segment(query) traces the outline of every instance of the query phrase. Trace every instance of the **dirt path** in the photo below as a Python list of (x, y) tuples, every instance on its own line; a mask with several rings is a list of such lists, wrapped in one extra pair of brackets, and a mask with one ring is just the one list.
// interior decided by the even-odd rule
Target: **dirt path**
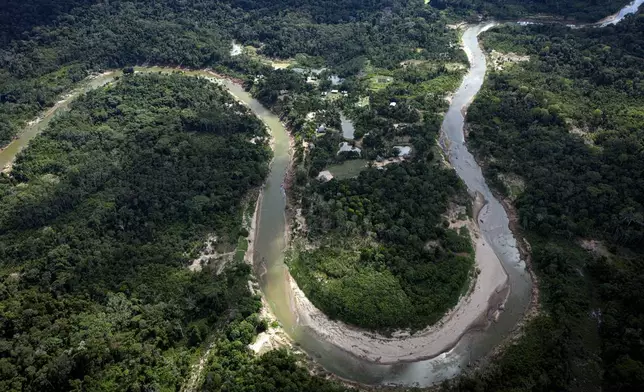
[(213, 343), (210, 343), (207, 349), (199, 359), (199, 361), (191, 366), (190, 376), (188, 378), (185, 384), (181, 387), (180, 392), (190, 392), (195, 391), (200, 384), (201, 375), (209, 357), (211, 352), (215, 345), (214, 341)]

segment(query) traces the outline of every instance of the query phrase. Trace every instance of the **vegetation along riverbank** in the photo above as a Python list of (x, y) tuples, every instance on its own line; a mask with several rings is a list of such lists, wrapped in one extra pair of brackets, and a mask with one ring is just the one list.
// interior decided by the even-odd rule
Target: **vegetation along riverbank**
[[(9, 0), (0, 6), (0, 157), (8, 159), (0, 179), (0, 389), (10, 391), (57, 390), (344, 391), (348, 386), (325, 379), (321, 366), (360, 389), (369, 384), (424, 387), (454, 377), (435, 389), (448, 391), (505, 390), (635, 391), (643, 388), (641, 272), (644, 223), (642, 178), (643, 16), (615, 14), (626, 2), (452, 0), (298, 1), (91, 1)], [(539, 281), (539, 312), (521, 326), (521, 334), (499, 346), (513, 326), (504, 315), (525, 310), (512, 295), (520, 263), (509, 265), (490, 227), (493, 197), (467, 194), (469, 183), (437, 145), (442, 126), (469, 66), (453, 25), (490, 19), (531, 22), (502, 24), (480, 35), (490, 64), (483, 87), (467, 112), (468, 144), (483, 168), (486, 180), (503, 202), (519, 248)], [(289, 198), (287, 269), (281, 269), (282, 207), (280, 196)], [(138, 66), (158, 65), (182, 70), (183, 75), (140, 75)], [(271, 178), (271, 145), (275, 150), (273, 169), (282, 170), (286, 151), (292, 152), (289, 178)], [(242, 84), (221, 86), (192, 76), (208, 70)], [(273, 132), (276, 114), (291, 135), (290, 148)], [(493, 351), (493, 359), (483, 367), (461, 373), (464, 367)], [(315, 366), (291, 349), (279, 348), (282, 340), (301, 346)], [(598, 22), (602, 28), (569, 28), (565, 24)], [(251, 103), (247, 106), (230, 96), (225, 87)], [(264, 265), (267, 275), (251, 274)]]

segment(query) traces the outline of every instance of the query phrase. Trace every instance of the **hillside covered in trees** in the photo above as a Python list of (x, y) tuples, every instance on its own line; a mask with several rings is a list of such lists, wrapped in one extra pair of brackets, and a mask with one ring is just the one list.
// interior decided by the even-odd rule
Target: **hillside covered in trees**
[(558, 20), (593, 23), (615, 13), (631, 0), (431, 0), (434, 7), (441, 8), (453, 8), (456, 12), (487, 17), (500, 18), (504, 20), (520, 18), (533, 18), (547, 20)]

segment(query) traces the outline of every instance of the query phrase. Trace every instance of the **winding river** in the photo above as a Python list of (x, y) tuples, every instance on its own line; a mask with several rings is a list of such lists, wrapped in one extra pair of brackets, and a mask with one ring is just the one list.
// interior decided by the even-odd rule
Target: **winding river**
[[(449, 110), (444, 119), (443, 130), (448, 141), (450, 161), (471, 192), (480, 192), (488, 202), (479, 214), (481, 232), (503, 264), (509, 279), (510, 291), (504, 312), (500, 313), (497, 321), (486, 328), (472, 330), (465, 334), (452, 349), (431, 359), (393, 364), (381, 364), (349, 354), (344, 349), (326, 341), (304, 323), (298, 321), (306, 316), (297, 313), (298, 309), (294, 307), (288, 271), (283, 261), (284, 238), (283, 233), (283, 218), (273, 222), (274, 215), (283, 213), (284, 205), (281, 194), (275, 191), (283, 177), (275, 172), (282, 170), (281, 162), (272, 168), (273, 173), (267, 184), (261, 209), (261, 219), (255, 247), (258, 257), (255, 261), (260, 264), (261, 287), (275, 314), (291, 337), (310, 355), (328, 371), (342, 378), (360, 383), (374, 384), (428, 386), (457, 375), (467, 364), (484, 356), (510, 333), (522, 317), (530, 301), (532, 283), (518, 252), (515, 239), (509, 228), (508, 218), (502, 206), (493, 196), (485, 181), (480, 168), (464, 144), (463, 130), (464, 120), (462, 111), (472, 100), (481, 87), (486, 73), (486, 59), (478, 44), (477, 35), (494, 24), (481, 24), (467, 29), (463, 36), (463, 43), (472, 67), (454, 97)], [(272, 130), (276, 136), (283, 132), (281, 128)], [(280, 156), (282, 152), (276, 145), (275, 156)]]
[[(282, 158), (288, 153), (283, 143), (278, 142), (286, 134), (281, 124), (273, 129), (273, 134), (279, 139), (274, 152), (276, 159), (265, 190), (255, 247), (256, 255), (255, 260), (262, 290), (274, 313), (290, 336), (307, 353), (328, 371), (343, 379), (366, 384), (413, 386), (425, 387), (455, 376), (468, 364), (482, 358), (498, 345), (514, 330), (526, 311), (531, 299), (532, 281), (518, 250), (516, 240), (509, 228), (509, 219), (501, 203), (494, 197), (487, 184), (480, 168), (464, 143), (464, 113), (482, 86), (487, 70), (486, 58), (479, 45), (478, 34), (492, 27), (495, 23), (483, 23), (467, 28), (462, 37), (462, 43), (470, 63), (470, 69), (456, 93), (443, 122), (443, 136), (451, 164), (472, 193), (481, 193), (487, 202), (478, 215), (481, 232), (501, 262), (508, 276), (509, 292), (505, 306), (496, 321), (483, 328), (472, 329), (461, 337), (457, 344), (448, 351), (430, 359), (392, 364), (382, 364), (352, 355), (338, 345), (332, 344), (302, 322), (306, 315), (300, 314), (295, 306), (288, 270), (284, 263), (283, 251), (286, 246), (284, 232), (284, 218), (276, 219), (283, 214), (285, 204), (279, 185), (284, 177), (287, 163)], [(618, 23), (626, 16), (637, 11), (644, 0), (635, 0), (616, 14), (606, 18), (596, 25), (600, 27)]]
[[(464, 121), (463, 113), (482, 86), (487, 68), (486, 59), (478, 43), (478, 34), (492, 27), (490, 22), (467, 28), (462, 37), (463, 46), (468, 56), (471, 67), (454, 97), (443, 123), (443, 136), (451, 164), (472, 193), (478, 192), (488, 201), (479, 214), (479, 223), (482, 234), (501, 262), (508, 276), (509, 292), (505, 308), (496, 321), (485, 328), (473, 329), (464, 334), (451, 349), (431, 359), (391, 364), (382, 364), (351, 355), (341, 347), (330, 343), (300, 321), (305, 315), (298, 314), (293, 305), (293, 293), (287, 268), (284, 263), (285, 235), (285, 199), (281, 186), (288, 168), (290, 149), (287, 131), (277, 117), (256, 101), (238, 85), (226, 80), (220, 80), (232, 94), (247, 104), (271, 129), (274, 139), (274, 158), (263, 194), (255, 242), (255, 265), (263, 294), (285, 330), (298, 345), (328, 371), (342, 378), (360, 383), (373, 384), (427, 386), (455, 376), (469, 363), (483, 357), (508, 336), (522, 318), (531, 298), (532, 282), (524, 264), (520, 259), (515, 239), (508, 226), (509, 222), (505, 210), (489, 189), (478, 165), (464, 143), (463, 129)], [(72, 92), (23, 130), (19, 137), (0, 152), (0, 168), (10, 164), (20, 150), (43, 129), (58, 112), (66, 109), (74, 98), (83, 93), (112, 81), (120, 73), (112, 72), (94, 77)], [(617, 23), (628, 14), (635, 12), (644, 0), (636, 0), (618, 13), (601, 21), (601, 26)], [(192, 71), (186, 73), (214, 78), (208, 71)], [(146, 72), (172, 72), (165, 68), (137, 69)]]

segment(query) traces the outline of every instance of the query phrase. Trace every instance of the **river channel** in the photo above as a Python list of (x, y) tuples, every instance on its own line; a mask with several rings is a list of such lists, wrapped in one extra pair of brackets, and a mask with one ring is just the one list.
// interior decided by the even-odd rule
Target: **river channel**
[[(255, 246), (256, 255), (255, 260), (263, 293), (273, 312), (292, 339), (307, 353), (328, 371), (343, 379), (365, 384), (393, 385), (426, 387), (458, 375), (468, 364), (483, 357), (507, 337), (523, 317), (531, 299), (532, 281), (516, 245), (516, 240), (509, 228), (509, 219), (502, 205), (492, 194), (477, 163), (465, 145), (463, 129), (465, 120), (463, 114), (482, 86), (487, 70), (486, 58), (479, 45), (478, 34), (493, 27), (495, 23), (484, 23), (467, 28), (462, 37), (462, 44), (470, 63), (470, 69), (456, 93), (443, 122), (443, 134), (450, 162), (459, 176), (473, 194), (477, 192), (483, 195), (487, 203), (478, 215), (481, 232), (500, 260), (508, 276), (509, 293), (504, 310), (495, 321), (483, 329), (474, 329), (463, 335), (453, 348), (431, 359), (386, 365), (356, 357), (340, 347), (330, 343), (299, 320), (306, 318), (298, 314), (295, 306), (288, 270), (284, 263), (285, 236), (283, 216), (285, 204), (280, 187), (286, 168), (286, 163), (282, 158), (286, 153), (278, 143), (274, 151), (276, 159), (264, 195)], [(601, 27), (617, 23), (626, 16), (637, 11), (644, 0), (635, 0), (616, 14), (606, 18), (596, 26)], [(281, 124), (272, 131), (276, 137), (286, 133)]]
[[(263, 193), (254, 247), (256, 272), (260, 279), (260, 285), (265, 298), (284, 329), (297, 344), (327, 370), (342, 378), (359, 383), (416, 386), (424, 387), (458, 375), (467, 364), (483, 357), (506, 338), (521, 319), (530, 301), (532, 284), (530, 277), (516, 247), (516, 241), (508, 225), (508, 216), (499, 201), (495, 199), (485, 181), (480, 168), (466, 147), (463, 134), (464, 112), (482, 86), (487, 70), (486, 59), (478, 43), (478, 34), (494, 26), (491, 22), (466, 28), (461, 39), (471, 67), (453, 98), (443, 123), (443, 135), (449, 159), (457, 173), (472, 193), (479, 192), (488, 202), (478, 215), (481, 232), (500, 260), (508, 276), (510, 289), (505, 308), (496, 321), (486, 328), (472, 330), (462, 336), (453, 348), (431, 359), (386, 365), (366, 360), (350, 354), (341, 347), (331, 344), (300, 322), (302, 318), (293, 307), (293, 292), (287, 267), (284, 263), (285, 237), (285, 197), (282, 185), (288, 168), (290, 149), (287, 131), (277, 117), (255, 100), (238, 85), (228, 80), (220, 80), (237, 98), (246, 103), (257, 116), (261, 118), (270, 129), (274, 139), (274, 157)], [(111, 72), (93, 78), (73, 91), (24, 129), (17, 139), (0, 152), (0, 168), (10, 164), (20, 150), (43, 129), (57, 113), (68, 108), (70, 102), (79, 95), (113, 80), (120, 72)], [(636, 0), (617, 14), (603, 20), (601, 26), (617, 23), (628, 14), (635, 12), (644, 0)], [(145, 72), (169, 72), (173, 70), (164, 68), (136, 69)], [(209, 71), (193, 71), (185, 73), (213, 78)]]
[[(273, 191), (282, 177), (275, 173), (283, 168), (281, 164), (272, 168), (273, 172), (265, 190), (264, 201), (261, 207), (261, 219), (255, 247), (259, 259), (262, 290), (273, 311), (291, 337), (310, 355), (327, 370), (342, 378), (360, 383), (373, 384), (427, 386), (455, 376), (469, 363), (482, 357), (503, 340), (522, 317), (530, 301), (532, 282), (518, 251), (515, 239), (509, 228), (508, 218), (502, 206), (493, 196), (485, 181), (480, 168), (464, 144), (463, 131), (464, 120), (462, 111), (472, 100), (481, 87), (486, 73), (486, 59), (478, 44), (477, 35), (494, 24), (482, 24), (466, 29), (462, 38), (464, 47), (470, 60), (471, 68), (454, 97), (449, 110), (444, 119), (443, 130), (448, 141), (450, 161), (471, 192), (480, 192), (488, 202), (480, 214), (482, 233), (503, 264), (509, 278), (510, 292), (505, 308), (496, 322), (481, 330), (473, 330), (465, 334), (452, 349), (431, 359), (393, 364), (381, 364), (363, 359), (350, 354), (343, 349), (322, 339), (314, 330), (298, 322), (304, 315), (298, 315), (293, 302), (287, 267), (283, 263), (284, 240), (282, 222), (272, 221), (278, 211), (283, 212), (282, 196)], [(281, 129), (275, 129), (274, 134), (282, 133)], [(276, 148), (275, 157), (282, 153)], [(266, 222), (269, 215), (272, 222)]]

